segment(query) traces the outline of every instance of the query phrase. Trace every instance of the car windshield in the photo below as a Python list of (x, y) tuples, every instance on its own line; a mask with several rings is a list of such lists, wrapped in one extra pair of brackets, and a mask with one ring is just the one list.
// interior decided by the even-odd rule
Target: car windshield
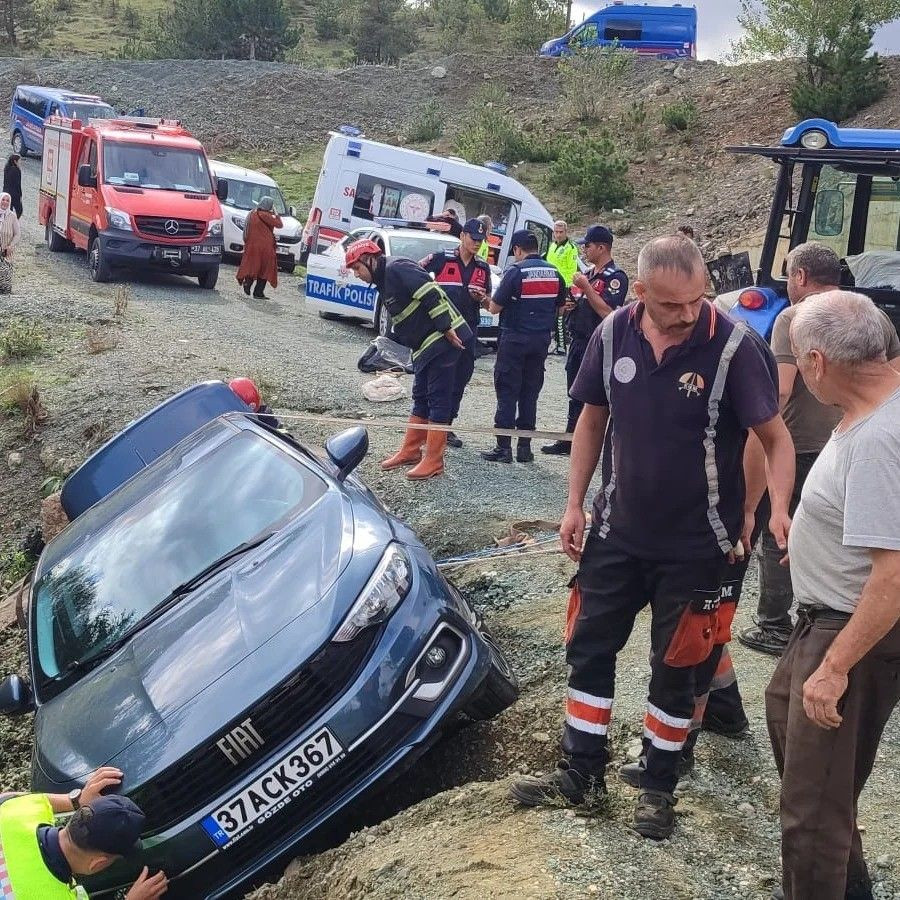
[(92, 118), (97, 119), (101, 119), (114, 118), (116, 114), (114, 109), (107, 104), (99, 103), (68, 103), (66, 104), (70, 117), (85, 122)]
[(249, 181), (243, 181), (223, 175), (222, 179), (227, 180), (228, 188), (228, 196), (225, 202), (228, 206), (242, 210), (252, 210), (257, 207), (261, 198), (267, 196), (271, 197), (274, 202), (274, 212), (281, 217), (287, 215), (287, 209), (283, 195), (277, 187), (267, 185)]
[(197, 150), (166, 147), (143, 144), (109, 142), (104, 145), (103, 160), (104, 179), (107, 184), (203, 193), (209, 195), (212, 191), (211, 180), (205, 156)]
[(456, 248), (459, 242), (455, 238), (439, 239), (409, 235), (392, 235), (390, 239), (389, 252), (391, 256), (405, 257), (417, 261), (421, 260), (428, 256), (441, 250), (451, 250)]
[(259, 434), (245, 431), (235, 436), (170, 479), (161, 488), (118, 517), (97, 536), (80, 543), (41, 578), (34, 591), (34, 614), (36, 674), (40, 680), (63, 679), (101, 653), (177, 588), (232, 550), (270, 531), (312, 503), (328, 489), (325, 482)]

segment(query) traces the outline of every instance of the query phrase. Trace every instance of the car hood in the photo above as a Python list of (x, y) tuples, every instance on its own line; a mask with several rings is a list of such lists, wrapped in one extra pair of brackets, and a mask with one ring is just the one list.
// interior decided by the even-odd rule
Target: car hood
[[(168, 744), (196, 740), (204, 729), (204, 715), (212, 732), (231, 719), (245, 689), (250, 700), (259, 696), (270, 668), (276, 683), (326, 640), (333, 624), (334, 584), (355, 557), (352, 505), (345, 494), (331, 489), (284, 530), (180, 602), (175, 608), (137, 634), (131, 642), (70, 688), (38, 709), (35, 722), (37, 776), (59, 783), (82, 777), (144, 737), (142, 755), (145, 764), (160, 758)], [(383, 550), (386, 533), (382, 531), (373, 539), (382, 548), (366, 564), (370, 573)], [(208, 696), (217, 690), (224, 695), (214, 702)], [(292, 649), (280, 649), (288, 636)], [(234, 677), (235, 672), (244, 670), (248, 677)]]
[(187, 192), (137, 188), (120, 189), (112, 185), (104, 185), (103, 189), (107, 205), (134, 216), (139, 215), (160, 216), (207, 221), (221, 217), (221, 208), (215, 195), (194, 194)]

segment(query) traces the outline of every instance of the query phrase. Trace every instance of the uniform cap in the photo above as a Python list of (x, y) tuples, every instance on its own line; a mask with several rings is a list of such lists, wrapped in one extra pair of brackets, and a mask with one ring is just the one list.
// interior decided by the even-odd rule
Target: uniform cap
[(67, 826), (76, 845), (82, 848), (118, 856), (124, 856), (141, 849), (140, 835), (145, 826), (146, 817), (137, 805), (127, 797), (111, 795), (99, 797), (75, 813)]
[(518, 247), (527, 251), (537, 250), (537, 239), (533, 233), (527, 229), (520, 229), (513, 232), (511, 239), (511, 249)]
[(613, 236), (611, 231), (603, 225), (595, 224), (588, 228), (583, 238), (576, 241), (577, 244), (582, 245), (587, 243), (602, 244), (612, 246), (613, 242)]
[(483, 241), (486, 237), (486, 229), (484, 223), (478, 219), (473, 219), (468, 220), (463, 227), (462, 231), (477, 241)]

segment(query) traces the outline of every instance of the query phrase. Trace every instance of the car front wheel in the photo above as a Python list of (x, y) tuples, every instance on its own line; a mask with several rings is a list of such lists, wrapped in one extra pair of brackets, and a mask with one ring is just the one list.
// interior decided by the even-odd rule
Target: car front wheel
[(491, 652), (491, 665), (485, 677), (474, 696), (464, 708), (465, 714), (475, 720), (486, 720), (494, 718), (514, 703), (519, 698), (519, 687), (517, 679), (505, 656), (488, 632), (483, 631), (482, 635)]

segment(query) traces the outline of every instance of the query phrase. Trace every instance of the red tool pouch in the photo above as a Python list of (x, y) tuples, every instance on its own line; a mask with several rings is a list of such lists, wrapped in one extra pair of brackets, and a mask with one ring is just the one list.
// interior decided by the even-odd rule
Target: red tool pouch
[(567, 645), (571, 639), (574, 630), (575, 624), (581, 609), (581, 599), (580, 588), (574, 578), (570, 583), (570, 594), (568, 602), (564, 635), (564, 643)]
[(674, 667), (688, 667), (700, 664), (708, 658), (715, 644), (718, 631), (719, 601), (718, 592), (703, 592), (685, 607), (673, 636), (669, 643), (664, 659), (665, 664)]
[(724, 645), (732, 640), (731, 628), (736, 612), (737, 603), (733, 602), (727, 602), (721, 604), (718, 611), (716, 632), (714, 642), (715, 646)]

